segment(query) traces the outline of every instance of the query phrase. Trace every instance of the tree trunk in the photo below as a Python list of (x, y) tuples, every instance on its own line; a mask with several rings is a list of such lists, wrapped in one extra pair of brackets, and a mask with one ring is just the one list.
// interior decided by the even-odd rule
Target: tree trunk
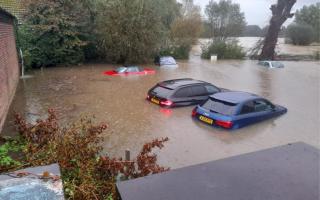
[(264, 45), (262, 49), (262, 51), (259, 57), (259, 60), (274, 60), (275, 58), (275, 49), (278, 39), (278, 35), (284, 22), (289, 18), (293, 18), (294, 14), (290, 13), (293, 6), (296, 2), (296, 0), (278, 0), (277, 4), (272, 5), (270, 9), (272, 12), (272, 17), (270, 21), (270, 25), (266, 36), (264, 41)]

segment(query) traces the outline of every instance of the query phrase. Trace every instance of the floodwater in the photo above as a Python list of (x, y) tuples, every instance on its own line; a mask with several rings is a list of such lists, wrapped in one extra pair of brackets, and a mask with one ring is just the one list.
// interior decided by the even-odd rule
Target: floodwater
[[(102, 76), (103, 71), (111, 69), (112, 65), (100, 64), (87, 64), (83, 66), (49, 68), (32, 72), (33, 78), (20, 81), (3, 134), (11, 134), (12, 114), (14, 110), (23, 113), (31, 121), (45, 115), (47, 108), (54, 108), (58, 111), (59, 117), (63, 123), (68, 123), (78, 118), (82, 115), (95, 115), (97, 122), (103, 121), (108, 123), (109, 127), (105, 134), (104, 148), (107, 153), (112, 156), (124, 156), (125, 149), (131, 149), (133, 156), (139, 151), (144, 143), (155, 138), (169, 137), (169, 141), (162, 150), (156, 151), (161, 164), (174, 168), (205, 162), (295, 142), (301, 141), (320, 148), (319, 98), (320, 64), (316, 62), (284, 62), (286, 68), (269, 70), (257, 65), (255, 61), (246, 60), (242, 61), (224, 61), (212, 62), (205, 60), (201, 60), (195, 47), (189, 61), (179, 61), (179, 68), (173, 69), (164, 69), (151, 65), (144, 65), (156, 69), (156, 75), (117, 77)], [(288, 113), (280, 117), (234, 131), (228, 131), (210, 127), (192, 119), (190, 115), (193, 107), (170, 109), (163, 109), (145, 100), (148, 89), (163, 80), (186, 77), (203, 80), (228, 89), (246, 91), (262, 95), (275, 103), (288, 107)]]

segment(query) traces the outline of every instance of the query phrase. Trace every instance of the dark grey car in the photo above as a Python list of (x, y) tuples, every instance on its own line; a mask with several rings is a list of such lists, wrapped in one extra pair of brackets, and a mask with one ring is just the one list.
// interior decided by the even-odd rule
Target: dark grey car
[(176, 107), (194, 105), (199, 104), (207, 100), (210, 95), (214, 94), (223, 90), (209, 83), (203, 81), (188, 78), (184, 79), (177, 79), (164, 81), (159, 83), (149, 90), (147, 98), (150, 101), (161, 106), (170, 107)]

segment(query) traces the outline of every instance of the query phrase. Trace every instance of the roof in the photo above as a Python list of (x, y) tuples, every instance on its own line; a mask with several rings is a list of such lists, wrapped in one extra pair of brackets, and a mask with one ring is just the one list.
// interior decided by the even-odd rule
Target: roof
[(216, 99), (227, 102), (231, 103), (236, 104), (249, 100), (251, 100), (259, 98), (260, 97), (256, 95), (251, 93), (236, 91), (232, 91), (230, 92), (226, 92), (216, 93), (216, 94), (209, 96), (211, 97), (215, 99)]
[(319, 166), (320, 150), (304, 143), (295, 143), (290, 145), (286, 145), (256, 152), (246, 154), (224, 159), (174, 170), (158, 174), (132, 180), (117, 183), (117, 188), (120, 194), (122, 200), (192, 200), (196, 199), (207, 200), (217, 199), (218, 200), (246, 200), (250, 199), (267, 200), (312, 200), (319, 199), (319, 189), (320, 185), (319, 176)]
[(186, 78), (184, 79), (176, 79), (164, 81), (159, 83), (159, 85), (160, 85), (167, 88), (174, 89), (175, 89), (182, 86), (197, 84), (201, 84), (206, 83), (206, 82), (198, 80), (195, 80), (190, 78)]
[(160, 65), (176, 65), (176, 62), (174, 58), (170, 56), (164, 56), (166, 57), (161, 57), (160, 60)]

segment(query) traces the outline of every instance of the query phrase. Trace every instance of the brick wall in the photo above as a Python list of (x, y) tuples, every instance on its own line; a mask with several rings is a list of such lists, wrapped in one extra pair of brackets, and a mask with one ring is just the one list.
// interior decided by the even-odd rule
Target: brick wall
[(0, 132), (1, 132), (3, 124), (5, 120), (9, 107), (14, 95), (15, 91), (19, 78), (19, 67), (17, 53), (16, 48), (14, 28), (12, 16), (9, 15), (0, 9)]

